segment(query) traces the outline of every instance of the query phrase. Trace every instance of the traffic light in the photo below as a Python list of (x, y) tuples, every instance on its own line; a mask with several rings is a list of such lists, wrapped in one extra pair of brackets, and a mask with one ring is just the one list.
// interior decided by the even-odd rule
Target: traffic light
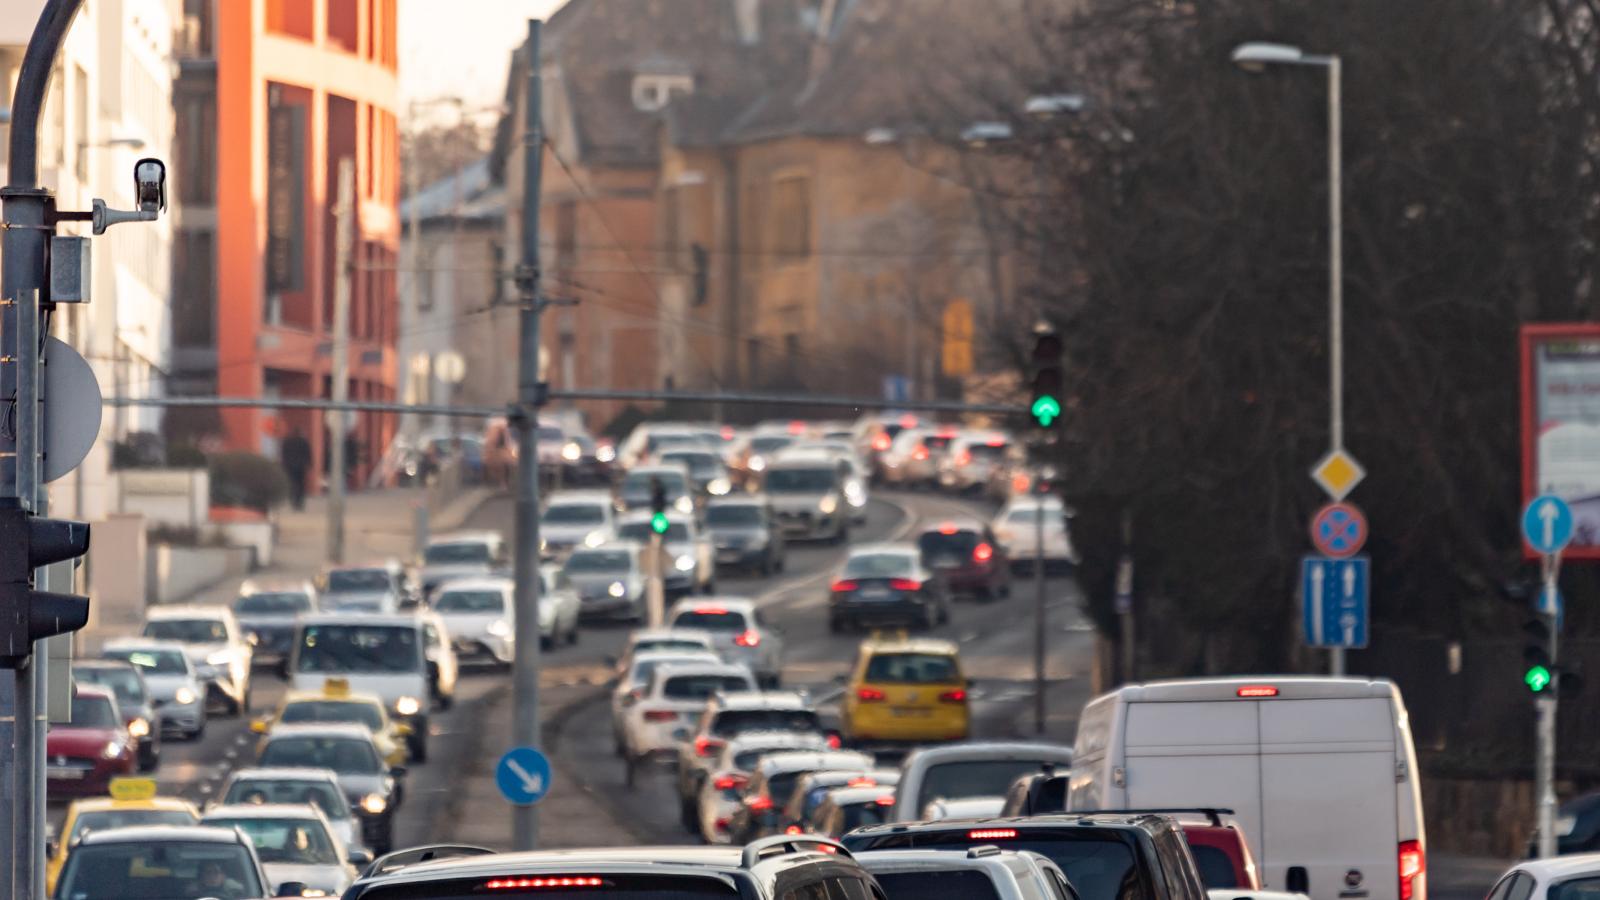
[(658, 535), (664, 535), (670, 526), (666, 515), (667, 505), (667, 500), (664, 486), (660, 479), (653, 477), (651, 481), (651, 504), (652, 514), (650, 525), (653, 532)]
[(1541, 617), (1526, 621), (1523, 630), (1527, 638), (1523, 653), (1525, 668), (1523, 679), (1524, 683), (1533, 694), (1542, 694), (1550, 687), (1555, 678), (1554, 666), (1549, 654), (1549, 644), (1550, 632), (1548, 624)]
[(84, 627), (88, 620), (89, 599), (83, 596), (33, 590), (33, 571), (40, 567), (86, 555), (89, 545), (89, 525), (80, 522), (37, 518), (13, 502), (0, 508), (0, 668), (16, 668), (31, 655), (33, 642), (56, 635), (76, 631)]
[(1031, 383), (1032, 393), (1029, 409), (1030, 416), (1036, 426), (1043, 429), (1056, 428), (1062, 413), (1063, 370), (1062, 365), (1063, 343), (1054, 330), (1047, 325), (1042, 324), (1035, 329), (1035, 342), (1031, 357), (1033, 375)]

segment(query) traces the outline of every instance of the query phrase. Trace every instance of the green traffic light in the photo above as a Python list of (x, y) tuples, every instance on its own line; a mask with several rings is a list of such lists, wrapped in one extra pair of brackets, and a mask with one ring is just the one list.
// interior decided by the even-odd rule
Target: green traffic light
[(650, 523), (652, 531), (658, 535), (663, 535), (669, 530), (669, 522), (665, 513), (655, 513), (652, 518)]
[(1546, 666), (1540, 665), (1534, 665), (1527, 670), (1524, 680), (1532, 692), (1541, 693), (1549, 686), (1552, 680), (1552, 674)]
[(1037, 398), (1032, 405), (1031, 410), (1032, 415), (1041, 427), (1048, 427), (1061, 415), (1061, 404), (1053, 396), (1045, 395)]

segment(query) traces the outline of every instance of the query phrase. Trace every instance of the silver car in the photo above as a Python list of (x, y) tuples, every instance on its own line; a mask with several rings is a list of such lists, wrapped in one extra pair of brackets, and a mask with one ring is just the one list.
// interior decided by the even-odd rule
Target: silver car
[(550, 496), (540, 521), (541, 556), (546, 559), (563, 559), (578, 547), (598, 547), (614, 537), (615, 519), (611, 494), (601, 491), (558, 491)]
[(148, 609), (141, 635), (148, 639), (174, 642), (182, 645), (194, 666), (198, 677), (212, 699), (219, 700), (231, 716), (247, 713), (250, 705), (253, 650), (231, 609), (224, 606), (196, 605), (192, 606), (161, 606)]
[(497, 531), (478, 531), (447, 534), (431, 538), (422, 555), (419, 577), (423, 597), (427, 597), (449, 580), (466, 577), (481, 577), (495, 574), (506, 566), (507, 560), (506, 543)]
[(360, 822), (339, 785), (336, 774), (331, 769), (282, 767), (235, 769), (219, 792), (218, 804), (294, 803), (315, 805), (328, 820), (335, 836), (349, 849), (365, 848)]
[(579, 598), (581, 615), (585, 618), (609, 618), (636, 621), (644, 617), (646, 606), (646, 581), (641, 564), (642, 547), (632, 541), (614, 541), (595, 548), (583, 548), (576, 551), (568, 558), (562, 569)]
[[(667, 530), (660, 536), (665, 556), (661, 575), (665, 596), (670, 599), (694, 593), (711, 593), (714, 589), (715, 567), (715, 547), (709, 534), (701, 529), (693, 517), (669, 513)], [(626, 514), (618, 525), (618, 537), (648, 547), (654, 536), (651, 513)]]
[(337, 567), (329, 570), (318, 581), (322, 595), (322, 610), (329, 611), (362, 612), (392, 614), (413, 603), (415, 596), (402, 566), (396, 561), (391, 560), (375, 564)]
[(307, 804), (248, 804), (217, 806), (204, 814), (200, 824), (225, 828), (237, 828), (252, 840), (272, 889), (276, 893), (291, 882), (303, 885), (302, 893), (313, 890), (332, 896), (339, 896), (357, 876), (357, 866), (372, 862), (372, 854), (362, 849), (349, 849), (334, 833), (328, 820), (315, 805)]
[(782, 458), (769, 464), (764, 479), (764, 490), (776, 514), (778, 524), (786, 536), (795, 539), (819, 539), (841, 544), (848, 539), (852, 514), (844, 489), (849, 478), (847, 464), (827, 455), (807, 454)]
[(255, 648), (253, 662), (260, 663), (267, 657), (285, 658), (292, 647), (295, 621), (300, 614), (318, 611), (317, 588), (307, 579), (253, 580), (244, 583), (233, 606), (236, 618)]
[(134, 639), (122, 639), (109, 642), (102, 650), (102, 657), (129, 662), (139, 668), (144, 677), (164, 737), (173, 736), (193, 741), (203, 735), (207, 723), (206, 692), (183, 646), (176, 643)]
[(781, 679), (783, 663), (783, 637), (768, 624), (753, 601), (745, 598), (726, 597), (710, 597), (698, 602), (684, 602), (675, 607), (668, 623), (673, 628), (699, 630), (711, 635), (714, 649), (724, 661), (745, 666), (754, 674), (759, 684), (769, 688), (776, 687)]
[(403, 795), (399, 779), (405, 775), (404, 768), (387, 768), (369, 730), (364, 725), (320, 723), (316, 724), (281, 724), (274, 727), (263, 740), (258, 762), (260, 767), (324, 768), (333, 770), (346, 799), (362, 816), (364, 843), (379, 854), (391, 850), (393, 817)]

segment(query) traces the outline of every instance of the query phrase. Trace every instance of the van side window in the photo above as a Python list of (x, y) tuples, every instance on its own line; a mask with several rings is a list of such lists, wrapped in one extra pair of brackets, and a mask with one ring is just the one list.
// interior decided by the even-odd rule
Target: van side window
[(1533, 878), (1526, 873), (1520, 872), (1513, 875), (1513, 881), (1506, 896), (1506, 900), (1528, 900), (1534, 890), (1535, 882)]
[(829, 880), (829, 891), (835, 900), (872, 900), (872, 895), (865, 883), (856, 877), (841, 876)]
[(831, 900), (825, 881), (817, 880), (806, 884), (791, 888), (782, 894), (782, 900)]
[(1517, 873), (1512, 873), (1507, 875), (1497, 882), (1486, 897), (1486, 900), (1506, 900), (1511, 887), (1516, 878)]

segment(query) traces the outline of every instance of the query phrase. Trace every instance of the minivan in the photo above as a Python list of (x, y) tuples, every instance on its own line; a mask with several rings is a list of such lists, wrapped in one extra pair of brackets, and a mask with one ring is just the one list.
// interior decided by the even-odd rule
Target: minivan
[(1180, 680), (1129, 685), (1090, 701), (1081, 717), (1073, 758), (1068, 804), (1072, 811), (1207, 807), (1232, 809), (1248, 839), (1265, 888), (1309, 893), (1314, 900), (1426, 900), (1426, 848), (1417, 764), (1406, 709), (1396, 686), (1387, 680), (1331, 677), (1254, 677)]

